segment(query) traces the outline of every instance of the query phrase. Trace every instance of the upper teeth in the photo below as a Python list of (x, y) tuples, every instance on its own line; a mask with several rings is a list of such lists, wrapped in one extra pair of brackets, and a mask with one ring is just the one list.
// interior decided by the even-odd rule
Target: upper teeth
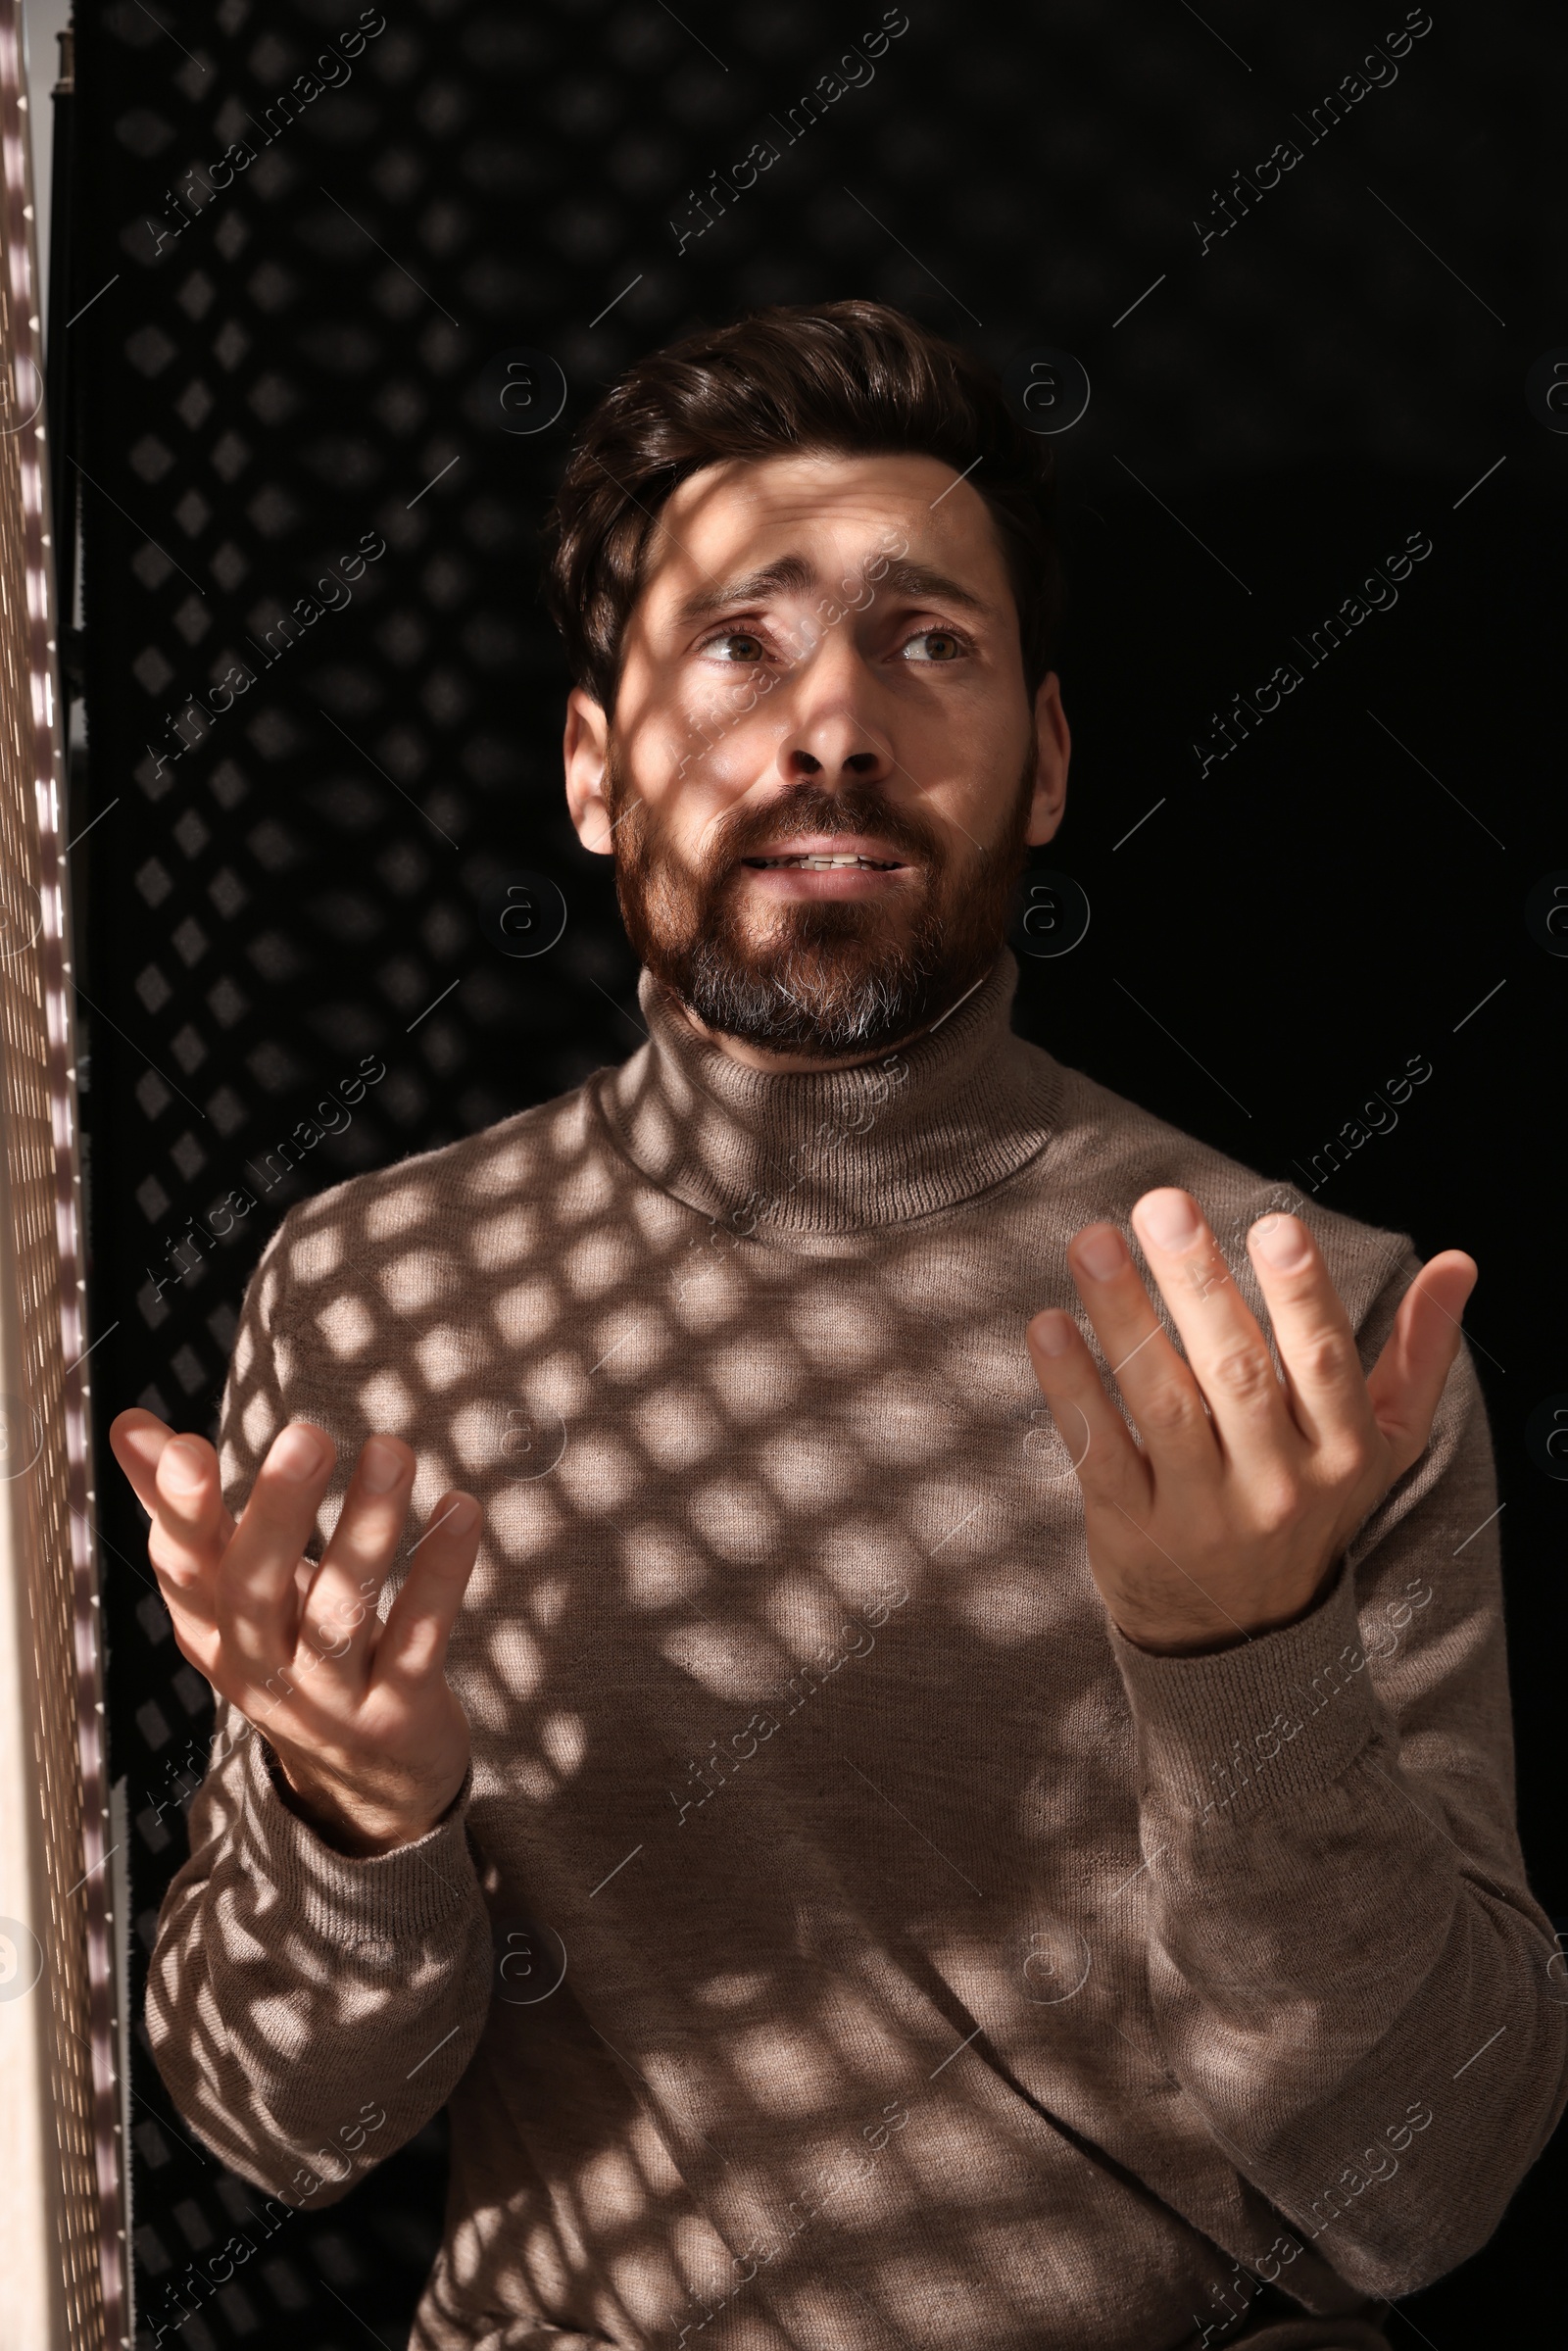
[(761, 862), (767, 866), (793, 865), (807, 869), (828, 869), (838, 867), (874, 866), (875, 861), (858, 855), (802, 854), (797, 856), (784, 856), (764, 858)]

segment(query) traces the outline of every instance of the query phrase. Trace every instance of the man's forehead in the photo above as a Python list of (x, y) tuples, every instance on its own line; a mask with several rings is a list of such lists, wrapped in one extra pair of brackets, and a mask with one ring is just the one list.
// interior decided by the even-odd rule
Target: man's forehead
[(824, 579), (836, 579), (854, 558), (895, 554), (945, 577), (959, 572), (981, 596), (1004, 562), (986, 503), (943, 460), (913, 453), (868, 456), (790, 455), (715, 464), (683, 480), (662, 509), (649, 539), (643, 568), (644, 591), (662, 605), (678, 598), (682, 604), (725, 579), (775, 572), (778, 590), (807, 592)]

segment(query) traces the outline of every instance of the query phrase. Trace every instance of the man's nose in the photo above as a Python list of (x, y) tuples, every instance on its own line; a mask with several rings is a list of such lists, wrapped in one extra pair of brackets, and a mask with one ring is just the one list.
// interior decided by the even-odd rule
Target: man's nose
[(889, 778), (896, 765), (891, 744), (856, 708), (853, 695), (836, 694), (800, 715), (779, 746), (779, 769), (785, 782), (813, 781), (830, 786), (836, 783), (872, 784)]
[(830, 784), (836, 781), (863, 783), (875, 782), (891, 771), (892, 761), (888, 755), (875, 745), (862, 744), (860, 748), (838, 747), (825, 733), (807, 740), (796, 740), (786, 750), (779, 763), (787, 781), (795, 782), (808, 780)]

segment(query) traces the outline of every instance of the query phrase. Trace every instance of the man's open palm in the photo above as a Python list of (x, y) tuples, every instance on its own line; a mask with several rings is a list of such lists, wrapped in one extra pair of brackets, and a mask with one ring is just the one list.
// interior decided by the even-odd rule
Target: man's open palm
[(1071, 1242), (1068, 1263), (1089, 1320), (1142, 1442), (1134, 1440), (1070, 1314), (1050, 1308), (1030, 1322), (1027, 1341), (1038, 1379), (1073, 1459), (1084, 1499), (1091, 1570), (1113, 1622), (1136, 1643), (1168, 1651), (1220, 1648), (1304, 1614), (1325, 1585), (1355, 1529), (1422, 1451), (1460, 1340), (1459, 1315), (1478, 1274), (1473, 1259), (1454, 1249), (1430, 1259), (1401, 1299), (1394, 1329), (1369, 1376), (1363, 1374), (1350, 1322), (1306, 1225), (1290, 1213), (1264, 1217), (1249, 1231), (1249, 1251), (1268, 1309), (1283, 1378), (1197, 1203), (1186, 1192), (1167, 1187), (1143, 1196), (1131, 1218), (1186, 1354), (1170, 1342), (1121, 1234), (1109, 1223), (1087, 1226)]
[(175, 1435), (151, 1413), (137, 1407), (118, 1415), (109, 1432), (114, 1452), (152, 1519), (148, 1549), (183, 1653), (270, 1742), (305, 1810), (333, 1841), (353, 1853), (379, 1852), (425, 1833), (445, 1812), (464, 1783), (470, 1749), (468, 1723), (444, 1675), (448, 1639), (476, 1556), (481, 1512), (471, 1495), (444, 1494), (413, 1550), (406, 1580), (383, 1624), (375, 1609), (408, 1515), (416, 1465), (412, 1450), (397, 1438), (374, 1435), (361, 1452), (337, 1525), (318, 1564), (304, 1554), (336, 1461), (331, 1439), (308, 1422), (294, 1422), (277, 1435), (236, 1523), (223, 1505), (217, 1452), (199, 1436)]

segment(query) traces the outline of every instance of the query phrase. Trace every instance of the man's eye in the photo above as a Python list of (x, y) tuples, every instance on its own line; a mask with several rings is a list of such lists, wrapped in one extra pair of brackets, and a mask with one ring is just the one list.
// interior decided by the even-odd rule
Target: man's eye
[[(963, 642), (956, 632), (943, 628), (929, 628), (909, 638), (900, 650), (901, 658), (920, 661), (947, 662), (960, 658), (965, 650)], [(930, 649), (924, 654), (911, 650), (923, 645)]]
[[(764, 656), (761, 641), (752, 632), (729, 630), (720, 633), (706, 641), (701, 649), (705, 655), (745, 665), (758, 661)], [(736, 654), (722, 650), (736, 646), (753, 648), (753, 650)]]

